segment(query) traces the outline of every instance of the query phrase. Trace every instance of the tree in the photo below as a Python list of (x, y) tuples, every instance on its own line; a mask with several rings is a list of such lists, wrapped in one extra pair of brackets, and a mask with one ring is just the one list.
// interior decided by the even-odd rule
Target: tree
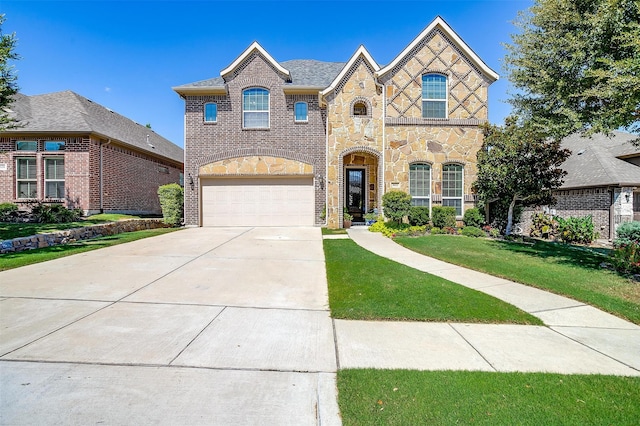
[(530, 121), (520, 122), (514, 117), (508, 117), (504, 126), (484, 125), (485, 136), (482, 148), (478, 153), (478, 176), (474, 186), (481, 202), (487, 205), (496, 201), (508, 203), (505, 234), (509, 235), (512, 231), (514, 211), (517, 203), (524, 206), (552, 204), (553, 199), (551, 191), (560, 186), (566, 173), (559, 168), (571, 152), (560, 148), (560, 140), (548, 137), (546, 132)]
[(515, 24), (521, 32), (512, 36), (513, 44), (506, 44), (505, 67), (510, 81), (517, 90), (510, 101), (518, 115), (538, 122), (555, 136), (561, 138), (578, 130), (587, 135), (601, 132), (605, 134), (622, 127), (640, 136), (640, 2), (636, 0), (534, 0), (534, 5), (528, 10), (519, 14)]
[(2, 25), (5, 20), (5, 15), (1, 13), (0, 18), (0, 131), (15, 127), (14, 119), (6, 112), (6, 108), (11, 104), (12, 98), (18, 91), (18, 87), (16, 82), (17, 78), (14, 73), (13, 66), (9, 65), (9, 61), (19, 59), (19, 55), (14, 51), (17, 41), (14, 33), (5, 35), (2, 31)]

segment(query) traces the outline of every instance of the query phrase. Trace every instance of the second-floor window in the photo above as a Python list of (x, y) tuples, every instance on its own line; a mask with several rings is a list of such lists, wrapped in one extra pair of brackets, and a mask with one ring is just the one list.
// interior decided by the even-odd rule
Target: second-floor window
[(447, 80), (445, 76), (438, 74), (426, 74), (422, 76), (422, 118), (447, 118)]
[(307, 122), (308, 120), (308, 104), (305, 102), (296, 102), (294, 107), (295, 111), (295, 121), (298, 122)]
[(207, 122), (213, 122), (213, 123), (217, 122), (217, 104), (215, 103), (206, 103), (204, 106), (204, 121)]
[(243, 128), (269, 128), (269, 121), (270, 95), (268, 90), (261, 88), (250, 88), (243, 91)]

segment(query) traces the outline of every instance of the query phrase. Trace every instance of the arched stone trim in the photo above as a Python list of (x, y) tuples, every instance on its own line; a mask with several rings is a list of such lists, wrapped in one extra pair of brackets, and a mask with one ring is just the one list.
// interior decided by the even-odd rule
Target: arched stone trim
[[(350, 154), (363, 153), (371, 155), (376, 158), (377, 166), (377, 179), (376, 184), (377, 198), (378, 202), (381, 202), (382, 198), (383, 185), (382, 184), (383, 175), (382, 164), (382, 153), (370, 147), (362, 146), (356, 146), (343, 150), (339, 156), (339, 162), (338, 195), (338, 200), (339, 224), (343, 223), (344, 204), (345, 194), (344, 190), (345, 176), (345, 169), (344, 158)], [(370, 172), (369, 167), (365, 167), (366, 177), (366, 181), (369, 182)]]
[(455, 159), (450, 159), (452, 160), (446, 160), (442, 163), (443, 165), (452, 164), (460, 165), (464, 167), (468, 165), (469, 164), (467, 161)]
[[(365, 97), (355, 97), (351, 102), (349, 108), (349, 112), (351, 117), (358, 118), (372, 118), (372, 105), (369, 99)], [(354, 106), (358, 103), (363, 103), (366, 107), (366, 114), (362, 115), (354, 115)]]
[(278, 157), (302, 162), (308, 164), (314, 165), (315, 168), (314, 162), (311, 156), (286, 150), (270, 148), (253, 147), (251, 148), (239, 148), (232, 150), (218, 153), (203, 157), (200, 160), (196, 165), (198, 169), (202, 166), (222, 160), (243, 157), (259, 156), (261, 155), (265, 156)]
[(242, 91), (247, 89), (256, 87), (258, 88), (262, 88), (267, 90), (272, 91), (274, 86), (273, 81), (268, 79), (262, 78), (252, 78), (248, 79), (243, 79), (233, 83)]
[(433, 167), (434, 163), (433, 161), (429, 160), (414, 160), (409, 163), (409, 165), (420, 164), (426, 164), (430, 166), (431, 167)]
[(445, 69), (427, 68), (421, 74), (421, 76), (431, 74), (436, 74), (441, 75), (447, 78), (449, 80), (452, 76), (450, 71)]

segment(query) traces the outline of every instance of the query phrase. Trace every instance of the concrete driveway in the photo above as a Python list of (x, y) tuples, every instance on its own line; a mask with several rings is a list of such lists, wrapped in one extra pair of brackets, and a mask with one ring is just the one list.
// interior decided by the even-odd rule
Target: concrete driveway
[(320, 228), (195, 228), (0, 273), (0, 424), (225, 424), (313, 425), (341, 424), (336, 400), (335, 375), (337, 367), (334, 333), (329, 313), (326, 280)]

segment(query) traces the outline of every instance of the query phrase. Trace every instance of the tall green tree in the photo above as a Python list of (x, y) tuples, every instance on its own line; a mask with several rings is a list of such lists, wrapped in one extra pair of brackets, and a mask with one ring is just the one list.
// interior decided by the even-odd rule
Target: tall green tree
[(512, 36), (512, 44), (506, 44), (507, 52), (504, 64), (510, 81), (516, 89), (511, 101), (517, 115), (534, 120), (556, 136), (562, 137), (577, 131), (589, 134), (601, 132), (608, 133), (619, 128), (625, 128), (632, 133), (640, 135), (640, 0), (534, 0), (533, 6), (527, 11), (521, 12), (515, 22), (520, 31)]
[(9, 34), (4, 34), (2, 30), (2, 25), (5, 20), (5, 15), (1, 13), (0, 18), (0, 131), (10, 128), (15, 127), (14, 121), (9, 115), (6, 110), (12, 101), (12, 96), (18, 92), (17, 77), (14, 72), (14, 67), (10, 65), (10, 61), (19, 59), (19, 55), (14, 50), (17, 43), (15, 33)]
[(478, 175), (474, 187), (481, 203), (487, 205), (496, 202), (508, 204), (505, 235), (512, 234), (514, 211), (517, 205), (526, 206), (551, 204), (553, 200), (552, 191), (561, 185), (566, 172), (559, 168), (570, 154), (568, 150), (560, 148), (560, 139), (549, 138), (546, 132), (530, 121), (519, 122), (515, 117), (508, 117), (504, 126), (500, 126), (485, 124), (484, 129), (485, 136), (482, 147), (477, 156)]

